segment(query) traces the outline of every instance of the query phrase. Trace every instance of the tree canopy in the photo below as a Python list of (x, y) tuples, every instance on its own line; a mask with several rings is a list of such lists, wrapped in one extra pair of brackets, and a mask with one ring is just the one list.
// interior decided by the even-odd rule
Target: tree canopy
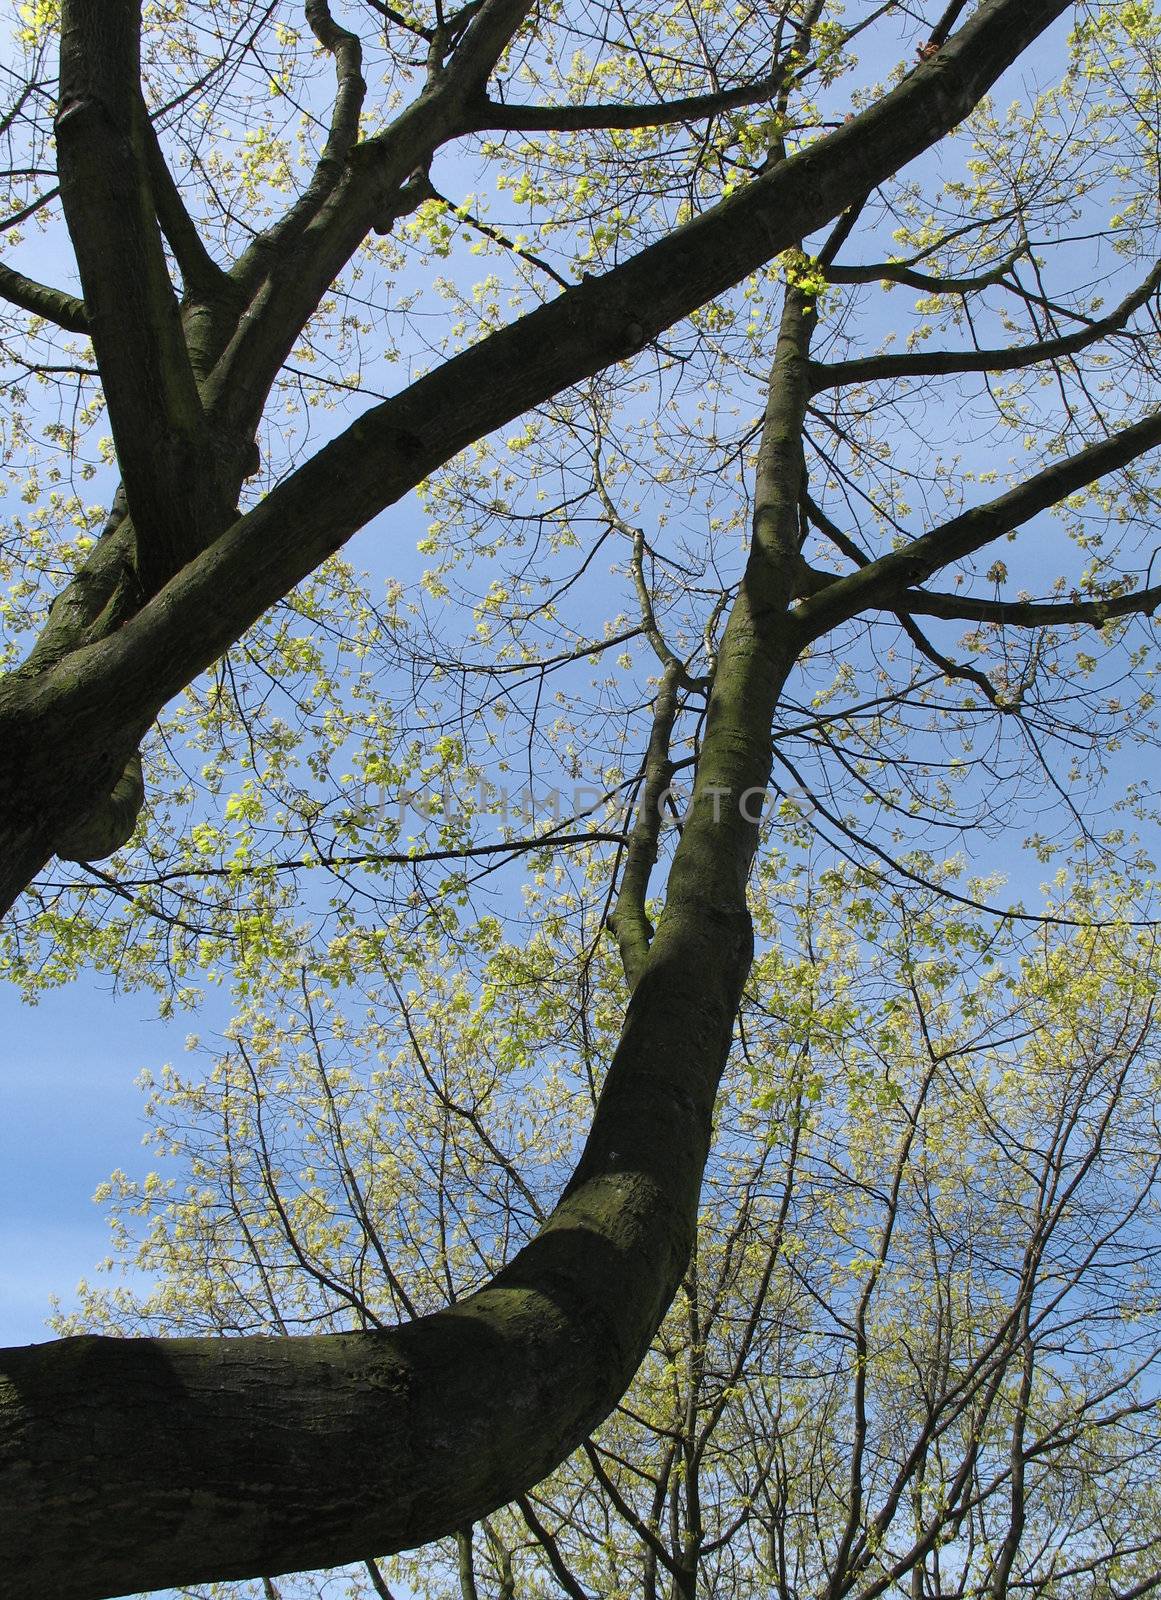
[[(618, 1410), (568, 1462), (512, 1505), (412, 1556), (265, 1583), (266, 1600), (337, 1593), (633, 1599), (815, 1595), (1148, 1594), (1161, 1582), (1158, 1269), (1156, 930), (1116, 926), (1124, 905), (1112, 890), (1099, 906), (1056, 901), (1058, 923), (1026, 928), (951, 904), (937, 889), (889, 894), (863, 871), (770, 847), (756, 865), (751, 898), (760, 944), (741, 1007), (739, 1040), (720, 1090), (694, 1251), (660, 1333)], [(117, 1172), (102, 1197), (113, 1209), (115, 1250), (134, 1276), (108, 1289), (92, 1282), (58, 1332), (251, 1336), (375, 1326), (469, 1295), (541, 1224), (592, 1110), (592, 1078), (573, 1018), (598, 1059), (616, 1044), (615, 951), (598, 944), (592, 969), (578, 960), (571, 930), (512, 946), (484, 925), (453, 955), (440, 931), (350, 983), (290, 960), (267, 968), (226, 1039), (148, 1085), (153, 1172), (144, 1182)]]
[[(7, 113), (6, 464), (28, 507), (8, 517), (0, 807), (7, 956), (27, 988), (97, 962), (177, 1003), (228, 970), (243, 1005), (294, 970), (301, 990), (375, 982), (404, 1019), (457, 943), (470, 965), (447, 1005), (522, 1007), (497, 1070), (529, 1074), (529, 1141), (561, 1041), (590, 1077), (592, 1122), (554, 1205), (497, 1157), (488, 1271), (439, 1308), (384, 1274), (369, 1297), (347, 1287), (345, 1331), (250, 1337), (79, 1337), (3, 1354), (0, 1475), (18, 1594), (100, 1595), (368, 1559), (464, 1528), (526, 1492), (590, 1434), (627, 1389), (688, 1268), (720, 1077), (735, 1039), (755, 944), (747, 884), (760, 849), (828, 850), (858, 888), (931, 890), (1006, 929), (1017, 912), (988, 858), (1014, 833), (1070, 877), (1061, 922), (1121, 921), (1147, 918), (1149, 794), (1130, 757), (1152, 743), (1157, 309), (1158, 31), (1151, 6), (1033, 4), (826, 6), (573, 7), (473, 0), (462, 7), (34, 0), (19, 8)], [(363, 581), (340, 547), (414, 489), (425, 507), (424, 569)], [(538, 971), (544, 942), (596, 1005), (530, 1000), (511, 933), (524, 919)], [(258, 1062), (283, 1023), (250, 1005), (236, 1040)], [(80, 293), (42, 281), (68, 244)], [(347, 1195), (373, 1251), (375, 1212), (357, 1180)], [(438, 1108), (419, 1037), (405, 1069)], [(798, 1070), (786, 1056), (766, 1069), (776, 1100)], [(529, 873), (527, 910), (507, 882)]]

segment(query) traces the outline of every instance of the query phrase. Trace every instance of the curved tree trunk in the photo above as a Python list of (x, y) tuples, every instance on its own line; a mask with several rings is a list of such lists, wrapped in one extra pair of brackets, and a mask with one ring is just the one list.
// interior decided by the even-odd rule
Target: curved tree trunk
[[(565, 1195), (540, 1234), (485, 1290), (449, 1309), (389, 1332), (286, 1339), (119, 1339), (83, 1337), (3, 1353), (0, 1383), (0, 1504), (4, 1508), (6, 1596), (85, 1600), (132, 1590), (330, 1565), (409, 1547), (467, 1525), (538, 1480), (587, 1436), (627, 1387), (679, 1282), (691, 1245), (714, 1100), (752, 947), (743, 889), (753, 829), (729, 818), (711, 795), (698, 825), (687, 827), (686, 884), (675, 886), (637, 987), (582, 1160)], [(745, 739), (747, 778), (763, 783), (769, 732)], [(719, 870), (706, 875), (711, 845)]]
[[(798, 292), (789, 290), (778, 342), (758, 463), (751, 557), (721, 645), (691, 806), (669, 877), (665, 911), (636, 979), (621, 1038), (578, 1169), (544, 1229), (486, 1288), (456, 1306), (391, 1331), (310, 1338), (154, 1340), (83, 1337), (6, 1353), (0, 1424), (0, 1498), (11, 1530), (6, 1555), (21, 1576), (11, 1594), (88, 1600), (133, 1589), (263, 1575), (381, 1556), (465, 1527), (539, 1480), (588, 1435), (628, 1386), (679, 1284), (690, 1254), (715, 1097), (753, 949), (745, 888), (758, 837), (755, 800), (770, 778), (772, 711), (803, 637), (788, 611), (800, 544), (801, 424), (810, 393), (808, 348), (815, 317)], [(636, 888), (643, 907), (647, 873)]]

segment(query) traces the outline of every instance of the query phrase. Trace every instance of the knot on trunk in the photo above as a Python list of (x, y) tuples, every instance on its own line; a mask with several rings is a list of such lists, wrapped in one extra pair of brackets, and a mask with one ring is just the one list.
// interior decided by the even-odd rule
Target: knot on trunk
[(66, 829), (56, 840), (55, 853), (64, 860), (87, 862), (104, 859), (126, 844), (132, 835), (145, 798), (141, 756), (136, 751), (126, 764), (112, 792), (101, 800), (99, 804)]

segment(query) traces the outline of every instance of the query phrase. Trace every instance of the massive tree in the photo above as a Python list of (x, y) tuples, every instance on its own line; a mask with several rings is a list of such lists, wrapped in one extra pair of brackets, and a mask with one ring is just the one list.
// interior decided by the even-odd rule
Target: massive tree
[[(58, 32), (55, 7), (26, 7), (27, 48), (35, 58), (5, 130), (22, 148), (13, 183), (42, 183), (51, 111), (61, 205), (82, 294), (49, 287), (10, 265), (0, 291), (32, 318), (23, 335), (35, 346), (49, 327), (90, 340), (120, 482), (26, 657), (1, 683), (3, 900), (9, 906), (54, 856), (92, 864), (125, 844), (148, 815), (138, 751), (167, 705), (383, 508), (432, 478), (463, 449), (570, 390), (548, 431), (526, 425), (530, 486), (571, 436), (587, 462), (586, 494), (628, 550), (642, 638), (658, 658), (632, 828), (617, 841), (609, 919), (632, 999), (573, 1177), (541, 1229), (486, 1286), (456, 1305), (401, 1325), (311, 1338), (119, 1340), (89, 1337), (5, 1354), (2, 1498), (17, 1594), (118, 1592), (351, 1560), (406, 1547), (463, 1526), (537, 1481), (590, 1431), (625, 1389), (672, 1297), (690, 1252), (711, 1116), (753, 950), (746, 891), (778, 730), (795, 716), (794, 676), (845, 650), (843, 630), (881, 615), (943, 681), (967, 685), (1038, 759), (1046, 735), (1041, 686), (1073, 671), (1081, 699), (1091, 658), (1074, 642), (1084, 628), (1118, 648), (1121, 620), (1152, 614), (1149, 562), (1127, 540), (1071, 575), (1060, 561), (1061, 588), (1004, 599), (1005, 562), (972, 560), (1053, 506), (1080, 522), (1077, 544), (1093, 549), (1092, 518), (1136, 533), (1151, 500), (1141, 466), (1161, 436), (1149, 339), (1141, 332), (1156, 300), (1155, 220), (1145, 199), (1156, 165), (1155, 21), (1142, 5), (1098, 7), (1073, 36), (1070, 88), (1006, 123), (980, 102), (1067, 8), (1061, 3), (951, 3), (939, 16), (902, 18), (904, 50), (889, 88), (865, 85), (835, 106), (835, 83), (852, 41), (879, 20), (879, 10), (841, 25), (816, 3), (778, 7), (769, 16), (708, 8), (652, 46), (644, 14), (540, 15), (510, 0), (424, 14), (372, 2), (340, 19), (316, 0), (304, 20), (336, 74), (324, 113), (297, 36), (275, 7), (160, 8), (66, 0), (59, 12), (59, 85), (40, 63)], [(642, 374), (700, 366), (665, 340), (685, 327), (714, 369), (766, 364), (759, 419), (730, 449), (751, 489), (744, 566), (716, 579), (702, 645), (674, 642), (633, 506), (619, 497), (617, 385)], [(315, 454), (270, 458), (285, 377), (305, 361), (336, 282), (358, 306), (359, 273), (412, 225), (461, 224), (553, 285), (550, 299), (504, 320), (502, 286), (486, 291), (427, 371), (365, 411)], [(931, 468), (934, 491), (916, 513), (886, 478), (892, 435), (881, 391), (905, 413), (906, 387), (978, 375), (993, 417), (1027, 431), (1004, 492), (988, 498), (967, 484), (994, 482), (992, 456)], [(919, 290), (931, 310), (908, 350), (814, 350), (827, 295), (864, 282)], [(279, 193), (294, 185), (289, 141), (262, 119), (240, 138), (238, 166), (213, 161), (210, 143), (237, 114), (247, 73), (300, 114), (316, 160), (299, 192), (279, 211)], [(471, 150), (527, 201), (546, 208), (533, 244), (442, 191), (463, 181), (445, 152)], [(908, 723), (845, 709), (859, 746), (845, 750), (825, 701), (806, 704), (817, 745), (859, 780)], [(427, 490), (447, 523), (506, 516), (485, 447)], [(1096, 228), (1127, 268), (1115, 305), (1099, 305), (1092, 281), (1055, 285), (1046, 258), (1076, 251)], [(981, 108), (967, 130), (984, 154), (946, 181), (934, 212), (920, 188), (933, 177), (892, 179)], [(679, 766), (694, 773), (659, 912), (646, 902), (662, 841), (660, 823)], [(343, 327), (352, 337), (390, 339), (409, 302), (380, 285)], [(974, 626), (983, 664), (961, 664), (920, 619)], [(1085, 161), (1109, 161), (1123, 192), (1113, 219)], [(876, 797), (888, 814), (923, 807), (917, 791), (893, 788)], [(58, 189), (38, 192), (13, 211), (14, 226), (58, 203)], [(591, 245), (578, 257), (553, 235), (576, 232), (579, 196)], [(784, 290), (769, 332), (768, 267), (778, 257)], [(1100, 85), (1089, 120), (1075, 111), (1078, 76)], [(368, 104), (364, 56), (388, 79), (381, 104)], [(521, 620), (498, 587), (478, 612)], [(61, 370), (23, 345), (29, 381)], [(825, 793), (817, 812), (845, 837), (852, 830)], [(1054, 410), (1009, 375), (1045, 378)], [(739, 342), (726, 336), (740, 306), (757, 307)], [(536, 610), (558, 615), (568, 586)], [(34, 569), (39, 528), (23, 524)]]

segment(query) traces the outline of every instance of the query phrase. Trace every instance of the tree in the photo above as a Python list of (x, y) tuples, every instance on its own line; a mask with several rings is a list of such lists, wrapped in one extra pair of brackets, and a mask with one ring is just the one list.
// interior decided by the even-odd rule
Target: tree
[[(1069, 1593), (1146, 1594), (1161, 1583), (1155, 1374), (1161, 1351), (1158, 1311), (1155, 932), (1094, 925), (1094, 902), (1056, 905), (1082, 925), (1003, 928), (932, 893), (895, 895), (863, 871), (826, 869), (773, 851), (757, 867), (752, 905), (765, 937), (743, 1000), (745, 1052), (734, 1051), (721, 1092), (695, 1250), (660, 1334), (618, 1411), (568, 1463), (515, 1505), (400, 1563), (367, 1562), (338, 1577), (366, 1595), (401, 1584), (418, 1595), (686, 1596)], [(205, 1073), (168, 1071), (150, 1092), (157, 1171), (144, 1183), (113, 1179), (118, 1254), (157, 1282), (149, 1293), (91, 1290), (60, 1331), (255, 1333), (370, 1326), (470, 1294), (538, 1224), (592, 1110), (587, 1066), (560, 1019), (586, 1009), (593, 1046), (611, 1049), (617, 1021), (593, 988), (568, 995), (575, 970), (558, 940), (506, 947), (485, 923), (455, 956), (438, 936), (356, 985), (288, 963), (270, 971)], [(512, 1041), (538, 1043), (555, 1035), (550, 1072), (536, 1048), (511, 1061)], [(327, 1593), (334, 1577), (322, 1573), (276, 1593)], [(1111, 885), (1105, 920), (1123, 910)]]
[[(688, 1261), (715, 1096), (751, 957), (746, 888), (778, 734), (792, 736), (795, 696), (868, 614), (893, 615), (930, 672), (836, 715), (807, 696), (808, 742), (858, 782), (891, 769), (905, 786), (868, 790), (906, 833), (931, 730), (920, 730), (918, 768), (898, 749), (916, 707), (961, 735), (979, 712), (932, 700), (932, 682), (964, 683), (1039, 761), (1053, 728), (1047, 690), (1068, 680), (1138, 732), (1147, 704), (1116, 707), (1076, 634), (1099, 626), (1108, 660), (1147, 670), (1123, 644), (1119, 619), (1152, 614), (1148, 562), (1131, 547), (1152, 491), (1142, 457), (1161, 437), (1150, 348), (1138, 325), (1154, 303), (1155, 18), (1140, 5), (1101, 8), (1073, 37), (1074, 63), (1059, 95), (1005, 121), (984, 104), (968, 132), (985, 153), (963, 179), (892, 177), (966, 119), (994, 81), (1066, 8), (991, 0), (904, 28), (913, 60), (890, 89), (860, 91), (846, 120), (819, 106), (874, 12), (844, 30), (814, 4), (756, 18), (713, 11), (656, 61), (632, 46), (639, 18), (624, 18), (556, 104), (513, 101), (516, 75), (552, 82), (573, 21), (497, 0), (424, 17), (374, 5), (348, 29), (312, 0), (305, 17), (338, 77), (313, 169), (301, 193), (251, 237), (205, 141), (231, 116), (251, 65), (315, 128), (318, 102), (296, 74), (297, 43), (267, 11), (151, 13), (144, 33), (135, 7), (64, 0), (56, 99), (42, 81), (54, 8), (33, 6), (25, 19), (34, 68), (7, 125), (33, 152), (14, 164), (14, 181), (40, 181), (47, 108), (55, 108), (60, 197), (84, 292), (77, 300), (7, 268), (0, 288), (35, 319), (91, 338), (121, 483), (100, 536), (56, 595), (29, 657), (0, 686), (7, 767), (0, 790), (7, 902), (56, 854), (89, 862), (124, 844), (144, 804), (137, 749), (164, 706), (362, 525), (473, 442), (579, 384), (521, 448), (535, 477), (571, 437), (605, 528), (627, 539), (643, 637), (661, 659), (633, 827), (618, 845), (614, 930), (633, 997), (580, 1162), (541, 1231), (474, 1297), (398, 1328), (291, 1340), (74, 1341), (5, 1355), (4, 1488), (23, 1583), (81, 1595), (302, 1567), (406, 1547), (471, 1522), (541, 1478), (616, 1403), (644, 1354)], [(546, 205), (546, 235), (574, 227), (559, 186), (578, 194), (558, 133), (640, 199), (640, 215), (611, 211), (591, 226), (592, 274), (500, 327), (500, 286), (463, 318), (466, 346), (367, 412), (239, 511), (263, 411), (336, 280), (371, 236), (415, 223), (431, 242), (447, 212), (430, 170), (443, 147), (489, 131), (481, 153)], [(705, 650), (674, 648), (646, 543), (607, 460), (618, 389), (648, 365), (683, 367), (662, 337), (684, 317), (712, 370), (761, 350), (772, 259), (787, 279), (754, 462), (750, 542), (743, 572), (720, 576), (708, 614), (694, 578), (685, 597), (705, 628)], [(1060, 401), (1036, 414), (1036, 390), (994, 392), (999, 421), (1022, 420), (1030, 444), (1003, 494), (960, 509), (967, 469), (928, 459), (937, 493), (913, 528), (882, 443), (892, 416), (859, 386), (979, 373), (1046, 375)], [(935, 307), (914, 338), (965, 326), (970, 348), (815, 359), (813, 345), (827, 285), (885, 279), (918, 289)], [(999, 597), (1006, 564), (993, 561), (985, 590), (925, 586), (1058, 504), (1090, 549), (1094, 521), (1128, 535), (1040, 599)], [(1061, 294), (1043, 281), (1044, 259), (1090, 232), (1086, 199), (1138, 278), (1108, 312), (1083, 285)], [(655, 930), (647, 902), (680, 735), (695, 776)], [(259, 215), (289, 178), (286, 146), (257, 118), (237, 195)], [(394, 83), (375, 133), (361, 74), (370, 23), (388, 25)], [(171, 163), (186, 139), (198, 209), (217, 204), (224, 269), (196, 230)], [(961, 665), (915, 619), (978, 624), (982, 663)], [(449, 213), (543, 276), (543, 257), (464, 205)], [(844, 263), (849, 239), (879, 244), (885, 215), (905, 234), (905, 260)], [(460, 464), (429, 492), (460, 516), (479, 488)], [(871, 515), (856, 538), (838, 511), (844, 493), (864, 495)], [(857, 843), (842, 805), (819, 793), (816, 816)], [(1116, 217), (1090, 169), (1115, 154)], [(249, 927), (253, 963), (274, 920), (269, 896)], [(499, 593), (481, 599), (481, 621), (519, 612)], [(748, 295), (760, 316), (719, 341)], [(998, 342), (975, 345), (976, 301)], [(502, 498), (484, 494), (478, 521), (504, 514)], [(556, 284), (582, 267), (557, 251)], [(531, 150), (510, 153), (502, 138), (528, 132)], [(208, 49), (195, 29), (213, 22), (222, 44)], [(24, 346), (29, 378), (53, 373)], [(810, 779), (780, 756), (787, 787)], [(424, 54), (414, 79), (401, 40)], [(1020, 662), (1010, 632), (1036, 639)]]

